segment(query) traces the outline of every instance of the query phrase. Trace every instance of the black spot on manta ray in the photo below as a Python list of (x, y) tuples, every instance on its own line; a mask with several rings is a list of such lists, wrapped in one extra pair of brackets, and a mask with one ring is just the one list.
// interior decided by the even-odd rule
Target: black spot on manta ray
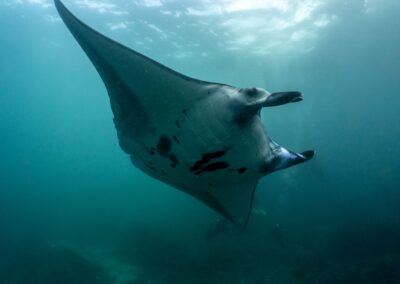
[(251, 97), (256, 96), (258, 94), (258, 90), (255, 88), (249, 88), (245, 90), (246, 95), (247, 95)]
[(202, 167), (213, 159), (215, 159), (221, 157), (225, 155), (227, 151), (225, 150), (215, 151), (217, 152), (204, 153), (202, 154), (202, 158), (194, 163), (194, 165), (189, 169), (194, 172), (201, 169)]
[(247, 168), (245, 167), (241, 167), (243, 168), (240, 168), (236, 171), (240, 174), (245, 173), (247, 170)]
[(239, 89), (239, 92), (244, 94), (250, 97), (253, 97), (259, 94), (259, 90), (256, 89), (258, 88), (254, 88), (255, 87), (251, 88), (243, 88)]
[(180, 144), (180, 143), (179, 139), (175, 136), (173, 136), (174, 141), (179, 144)]
[(229, 165), (228, 163), (223, 161), (218, 161), (220, 162), (216, 162), (206, 165), (200, 169), (195, 172), (194, 174), (197, 175), (201, 174), (205, 172), (213, 172), (219, 170), (225, 169), (229, 167)]
[(239, 127), (241, 128), (246, 126), (251, 122), (253, 117), (254, 117), (254, 114), (250, 112), (243, 112), (236, 114), (233, 119), (233, 123)]
[(168, 137), (164, 135), (163, 135), (161, 136), (160, 137), (157, 146), (157, 150), (162, 156), (166, 156), (170, 151), (172, 146), (171, 139)]
[(187, 110), (185, 109), (183, 109), (182, 112), (186, 117), (187, 115)]
[(158, 173), (158, 170), (151, 164), (146, 164), (147, 167), (151, 170), (157, 173)]
[(203, 167), (202, 166), (209, 162), (209, 160), (206, 160), (202, 159), (195, 162), (195, 164), (189, 169), (193, 172), (199, 170)]
[(181, 126), (179, 122), (180, 121), (176, 121), (175, 123), (178, 128), (181, 128)]
[(219, 162), (214, 162), (207, 165), (206, 165), (200, 169), (194, 172), (196, 173), (193, 174), (198, 175), (199, 175), (205, 172), (211, 172), (219, 170), (228, 168), (230, 166), (227, 162), (223, 161), (217, 161)]
[(172, 164), (179, 164), (179, 161), (177, 157), (175, 156), (177, 155), (171, 154), (170, 153), (169, 158)]
[(227, 162), (223, 161), (219, 161), (217, 162), (211, 163), (203, 167), (202, 170), (203, 172), (207, 172), (214, 171), (227, 168), (229, 167), (229, 164)]

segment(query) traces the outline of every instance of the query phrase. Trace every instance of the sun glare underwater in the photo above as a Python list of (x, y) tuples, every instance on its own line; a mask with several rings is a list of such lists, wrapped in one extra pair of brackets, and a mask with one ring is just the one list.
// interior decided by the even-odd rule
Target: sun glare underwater
[[(188, 149), (201, 144), (212, 145), (219, 128), (233, 145), (258, 146), (259, 139), (251, 139), (246, 113), (232, 120), (245, 127), (239, 130), (214, 123), (214, 115), (224, 117), (223, 103), (214, 99), (201, 107), (193, 100), (196, 89), (209, 94), (225, 85), (237, 87), (237, 94), (250, 107), (261, 104), (252, 114), (273, 140), (265, 150), (286, 153), (280, 145), (311, 161), (272, 173), (271, 167), (262, 167), (268, 174), (258, 180), (251, 209), (240, 208), (252, 213), (244, 230), (243, 219), (230, 214), (248, 198), (224, 199), (232, 193), (211, 198), (225, 184), (236, 184), (236, 178), (251, 175), (252, 167), (236, 166), (252, 159), (250, 151), (236, 151), (235, 161), (228, 160), (235, 147), (202, 152), (193, 160), (191, 186), (206, 190), (197, 196), (180, 183), (183, 174), (165, 178), (153, 178), (140, 169), (140, 164), (126, 153), (134, 139), (123, 139), (126, 123), (117, 116), (127, 110), (143, 111), (134, 100), (124, 100), (116, 90), (132, 91), (131, 87), (113, 83), (120, 77), (135, 79), (114, 51), (96, 41), (96, 37), (77, 24), (60, 18), (53, 0), (0, 0), (0, 7), (0, 226), (0, 284), (139, 284), (206, 283), (275, 284), (400, 283), (400, 61), (400, 2), (393, 0), (131, 0), (67, 0), (61, 1), (80, 21), (107, 37), (186, 76), (220, 84), (199, 88), (198, 81), (169, 79), (169, 69), (162, 69), (155, 81), (139, 78), (135, 82), (153, 90), (164, 89), (159, 98), (147, 97), (143, 109), (149, 112), (150, 120), (165, 125), (183, 101), (188, 108), (179, 111), (180, 117), (196, 115), (186, 133), (184, 120), (171, 120), (182, 135), (161, 136), (146, 155), (163, 158), (169, 167), (161, 176), (186, 163), (182, 155), (171, 151), (189, 139)], [(167, 96), (181, 84), (194, 90), (193, 97)], [(137, 133), (148, 130), (145, 115), (133, 121)], [(202, 178), (215, 176), (223, 170), (226, 174), (223, 179), (206, 181)], [(235, 131), (249, 139), (247, 143), (233, 138)], [(287, 167), (277, 158), (275, 168)], [(272, 102), (265, 95), (270, 93), (277, 94)], [(317, 152), (312, 158), (310, 148)], [(115, 104), (113, 98), (123, 99)]]

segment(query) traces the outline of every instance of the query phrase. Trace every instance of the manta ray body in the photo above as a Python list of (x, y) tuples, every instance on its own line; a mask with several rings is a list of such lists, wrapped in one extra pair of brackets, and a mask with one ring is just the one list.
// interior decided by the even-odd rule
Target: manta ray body
[(295, 153), (280, 146), (269, 138), (264, 128), (260, 115), (261, 108), (275, 106), (302, 100), (302, 94), (298, 92), (288, 92), (270, 93), (260, 88), (237, 88), (225, 84), (206, 82), (188, 77), (173, 70), (100, 34), (76, 18), (59, 0), (55, 0), (56, 7), (64, 22), (96, 68), (104, 83), (108, 92), (120, 146), (130, 157), (133, 164), (148, 175), (172, 186), (196, 198), (231, 221), (235, 222), (246, 221), (250, 214), (256, 186), (260, 178), (279, 169), (283, 169), (308, 160), (314, 155), (314, 151)]

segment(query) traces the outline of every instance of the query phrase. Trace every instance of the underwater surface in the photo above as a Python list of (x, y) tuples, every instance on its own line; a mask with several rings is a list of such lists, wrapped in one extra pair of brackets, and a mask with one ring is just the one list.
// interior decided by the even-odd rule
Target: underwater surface
[(255, 284), (400, 283), (400, 2), (393, 0), (215, 0), (114, 0), (64, 0), (65, 5), (83, 21), (102, 33), (171, 68), (194, 78), (241, 87), (260, 87), (272, 92), (294, 90), (304, 92), (304, 102), (261, 110), (262, 119), (271, 138), (287, 148), (299, 151), (315, 149), (317, 154), (310, 162), (265, 176), (257, 186), (252, 215), (245, 231), (239, 229), (193, 198), (148, 176), (136, 168), (119, 146), (107, 92), (96, 70), (59, 17), (51, 0), (0, 0), (0, 284), (98, 283), (103, 284), (224, 283)]

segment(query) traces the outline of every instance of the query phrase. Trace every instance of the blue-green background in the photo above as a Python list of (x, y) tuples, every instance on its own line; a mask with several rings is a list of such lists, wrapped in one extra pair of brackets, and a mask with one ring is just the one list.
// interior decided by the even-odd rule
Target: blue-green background
[(263, 110), (262, 116), (269, 135), (280, 144), (297, 151), (316, 149), (317, 156), (308, 163), (265, 177), (258, 186), (254, 213), (246, 232), (238, 232), (229, 225), (218, 231), (219, 216), (192, 198), (145, 175), (132, 166), (127, 155), (119, 148), (106, 91), (98, 74), (58, 16), (52, 2), (45, 0), (0, 0), (0, 283), (22, 284), (29, 283), (114, 283), (118, 284), (149, 283), (400, 283), (400, 3), (394, 0), (352, 0), (201, 1), (165, 0), (111, 1), (99, 0), (65, 1), (66, 5), (82, 20), (106, 35), (180, 72), (199, 79), (222, 82), (241, 87), (259, 86), (270, 91), (299, 90), (305, 94), (304, 102)]

